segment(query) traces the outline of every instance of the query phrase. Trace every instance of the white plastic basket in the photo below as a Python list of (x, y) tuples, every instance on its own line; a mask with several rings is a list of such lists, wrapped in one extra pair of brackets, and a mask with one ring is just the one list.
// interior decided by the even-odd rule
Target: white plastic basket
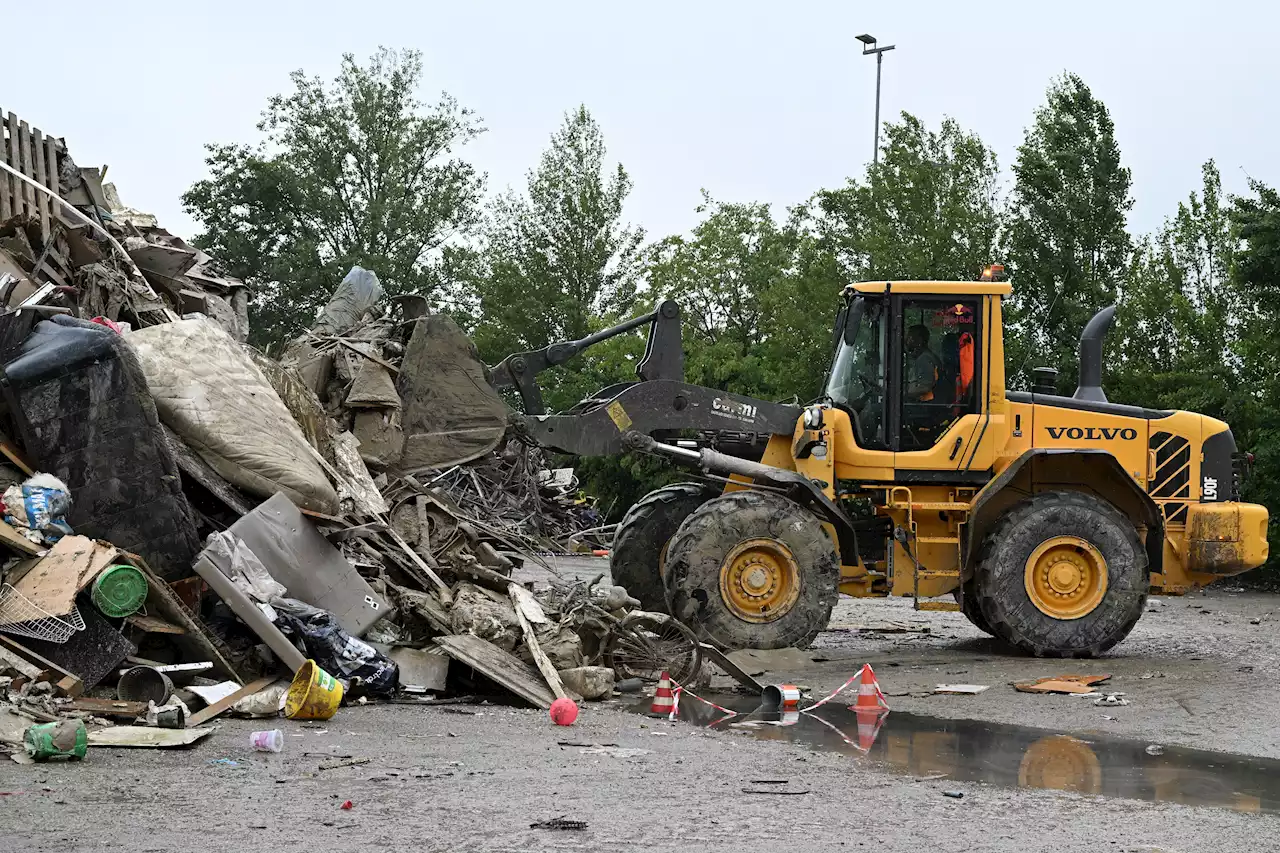
[(73, 634), (85, 628), (85, 623), (77, 605), (73, 605), (71, 612), (63, 616), (51, 615), (33, 603), (7, 582), (0, 586), (0, 632), (61, 644), (67, 642)]

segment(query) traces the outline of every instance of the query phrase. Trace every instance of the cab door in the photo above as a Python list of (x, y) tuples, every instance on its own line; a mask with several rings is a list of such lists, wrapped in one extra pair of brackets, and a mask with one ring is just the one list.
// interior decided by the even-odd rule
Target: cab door
[(975, 453), (984, 438), (984, 422), (988, 421), (987, 385), (990, 381), (988, 331), (991, 327), (991, 297), (977, 294), (901, 294), (893, 296), (888, 378), (887, 437), (894, 451), (895, 482), (905, 485), (920, 483), (968, 485), (980, 484), (989, 479), (989, 462), (978, 469), (974, 461), (986, 462), (985, 454)]

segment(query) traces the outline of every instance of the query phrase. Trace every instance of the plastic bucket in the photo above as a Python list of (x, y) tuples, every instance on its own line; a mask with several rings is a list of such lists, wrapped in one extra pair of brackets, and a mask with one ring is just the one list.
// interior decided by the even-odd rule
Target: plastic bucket
[(27, 729), (24, 735), (24, 747), (28, 755), (36, 761), (44, 761), (54, 758), (66, 758), (70, 760), (80, 760), (85, 757), (87, 750), (87, 730), (82, 720), (77, 719), (51, 723), (33, 725)]
[(129, 701), (146, 703), (153, 701), (158, 706), (166, 705), (173, 693), (174, 685), (167, 675), (152, 667), (146, 666), (135, 666), (125, 672), (120, 678), (117, 685), (117, 698), (122, 701)]
[(326, 720), (332, 717), (338, 709), (343, 695), (343, 689), (341, 683), (320, 668), (315, 661), (308, 659), (297, 671), (287, 694), (284, 710), (286, 717), (292, 719), (305, 719)]
[(113, 618), (124, 618), (136, 612), (144, 605), (148, 592), (148, 582), (140, 570), (130, 565), (112, 565), (103, 569), (97, 576), (92, 585), (90, 596), (95, 607), (106, 616)]

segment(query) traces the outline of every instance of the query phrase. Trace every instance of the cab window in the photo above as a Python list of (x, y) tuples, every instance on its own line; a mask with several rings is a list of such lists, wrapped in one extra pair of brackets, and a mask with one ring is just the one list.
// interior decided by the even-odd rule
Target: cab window
[(900, 378), (901, 424), (899, 450), (906, 451), (926, 449), (933, 446), (954, 422), (962, 416), (979, 411), (978, 377), (979, 331), (977, 320), (979, 308), (977, 301), (903, 300), (901, 312), (901, 353)]

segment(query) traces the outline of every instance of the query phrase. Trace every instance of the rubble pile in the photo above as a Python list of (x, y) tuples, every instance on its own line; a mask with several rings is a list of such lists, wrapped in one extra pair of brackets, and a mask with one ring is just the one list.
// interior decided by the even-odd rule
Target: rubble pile
[(100, 170), (77, 168), (61, 140), (45, 140), (42, 169), (4, 159), (11, 147), (0, 137), (0, 163), (35, 178), (39, 192), (0, 169), (0, 489), (0, 741), (19, 762), (82, 755), (88, 746), (187, 746), (209, 732), (202, 724), (223, 713), (327, 719), (349, 700), (419, 702), (452, 695), (513, 696), (536, 706), (610, 695), (617, 675), (651, 677), (670, 666), (692, 678), (700, 651), (688, 630), (658, 614), (642, 614), (624, 589), (560, 582), (536, 595), (512, 575), (545, 552), (606, 545), (608, 530), (569, 469), (546, 470), (541, 454), (508, 434), (507, 410), (466, 335), (447, 317), (429, 314), (421, 297), (385, 298), (375, 273), (355, 266), (312, 326), (274, 360), (248, 346), (248, 291), (209, 256), (162, 229), (153, 216), (124, 207)]

